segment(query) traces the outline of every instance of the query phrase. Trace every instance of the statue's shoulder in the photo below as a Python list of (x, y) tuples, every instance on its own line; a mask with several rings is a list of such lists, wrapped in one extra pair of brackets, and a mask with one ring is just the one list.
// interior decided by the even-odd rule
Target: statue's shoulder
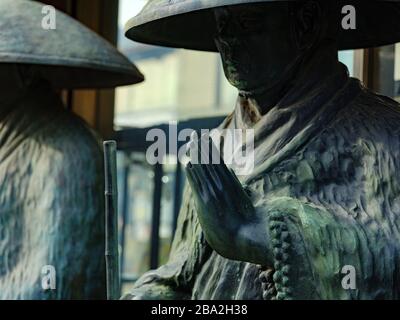
[(39, 149), (41, 161), (46, 161), (53, 164), (46, 169), (49, 171), (66, 170), (67, 169), (76, 174), (94, 175), (101, 170), (102, 160), (101, 141), (97, 134), (84, 121), (76, 115), (62, 107), (54, 106), (50, 110), (36, 117), (32, 117), (32, 121), (37, 122), (31, 136), (31, 139), (25, 139), (23, 143), (30, 152), (35, 155)]
[(398, 139), (400, 136), (400, 103), (391, 98), (381, 95), (361, 85), (360, 86), (361, 89), (356, 97), (345, 107), (338, 113), (334, 122), (334, 131), (343, 132), (346, 136), (356, 138), (369, 138), (374, 140), (385, 135), (389, 139)]
[[(42, 141), (42, 143), (47, 145), (51, 148), (57, 146), (57, 149), (70, 155), (73, 150), (77, 152), (82, 156), (89, 155), (96, 156), (101, 153), (101, 146), (100, 139), (96, 132), (81, 118), (69, 111), (62, 108), (55, 108), (48, 116), (50, 122), (48, 126), (44, 126), (41, 130), (40, 134)], [(78, 156), (75, 152), (74, 152), (74, 156)]]
[(386, 121), (390, 119), (394, 121), (397, 121), (397, 125), (400, 124), (400, 103), (397, 101), (387, 96), (379, 94), (369, 89), (362, 86), (361, 91), (359, 95), (354, 104), (355, 109), (362, 110), (364, 114), (372, 120), (378, 121)]

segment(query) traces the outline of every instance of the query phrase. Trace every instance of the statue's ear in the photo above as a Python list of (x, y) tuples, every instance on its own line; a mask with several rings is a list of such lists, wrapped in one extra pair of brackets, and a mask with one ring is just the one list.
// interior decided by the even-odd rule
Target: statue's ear
[(314, 1), (307, 1), (299, 6), (296, 11), (294, 17), (295, 21), (294, 25), (296, 38), (299, 48), (302, 50), (312, 47), (319, 38), (322, 25), (322, 11), (321, 6), (318, 2)]

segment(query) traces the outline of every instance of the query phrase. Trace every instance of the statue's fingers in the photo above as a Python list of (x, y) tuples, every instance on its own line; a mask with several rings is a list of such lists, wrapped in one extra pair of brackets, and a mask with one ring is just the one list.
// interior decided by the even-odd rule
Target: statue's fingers
[(214, 167), (223, 185), (227, 184), (231, 186), (235, 186), (237, 187), (238, 180), (234, 172), (230, 169), (227, 166), (223, 161), (220, 165)]
[(195, 193), (200, 193), (201, 183), (197, 175), (195, 174), (194, 167), (191, 163), (192, 162), (189, 162), (186, 167), (186, 174), (189, 182), (193, 191), (197, 192)]
[(220, 191), (222, 191), (223, 185), (220, 177), (217, 170), (218, 166), (224, 165), (223, 161), (218, 150), (213, 142), (211, 137), (210, 136), (208, 140), (209, 154), (209, 159), (210, 161), (207, 167), (207, 168), (214, 180), (217, 187)]
[[(200, 160), (201, 168), (204, 174), (215, 186), (217, 192), (222, 190), (223, 185), (219, 176), (217, 172), (214, 167), (216, 164), (211, 163), (215, 159), (215, 155), (211, 154), (214, 152), (218, 152), (209, 135), (203, 134), (200, 140), (200, 148), (198, 148), (198, 157)], [(219, 157), (219, 152), (218, 155)]]
[(215, 194), (210, 185), (207, 181), (200, 181), (199, 173), (200, 165), (193, 165), (192, 167), (187, 169), (187, 174), (190, 185), (195, 196), (196, 205), (198, 210), (198, 213), (202, 215), (211, 215), (215, 216), (215, 214), (221, 211), (219, 203)]
[(206, 165), (209, 175), (211, 176), (215, 185), (215, 186), (219, 192), (223, 191), (223, 184), (217, 170), (217, 167), (221, 165), (219, 164), (208, 164), (210, 165)]
[(203, 188), (203, 184), (204, 184), (203, 180), (199, 175), (197, 172), (198, 168), (198, 165), (196, 164), (192, 164), (190, 161), (186, 167), (186, 172), (188, 176), (188, 177), (191, 181), (191, 186), (193, 191), (194, 191), (200, 195), (204, 192)]
[(201, 196), (203, 199), (203, 201), (209, 201), (210, 198), (215, 199), (216, 195), (213, 186), (214, 185), (212, 179), (209, 175), (204, 165), (200, 164), (197, 164), (192, 166), (192, 172), (195, 176), (199, 182), (200, 186)]
[(215, 168), (215, 167), (219, 165), (211, 164), (203, 164), (199, 165), (201, 166), (204, 173), (212, 184), (213, 184), (214, 187), (216, 192), (221, 192), (223, 189), (223, 185), (221, 180), (219, 176), (218, 177), (218, 173)]
[(224, 186), (229, 186), (223, 191), (223, 196), (228, 198), (226, 201), (231, 210), (236, 213), (240, 216), (245, 216), (249, 213), (252, 214), (253, 210), (249, 208), (253, 208), (250, 197), (232, 169), (228, 168), (225, 164), (218, 167), (218, 174), (221, 178), (222, 184)]
[(220, 197), (220, 190), (217, 185), (214, 177), (209, 170), (210, 166), (211, 165), (200, 164), (199, 166), (198, 164), (197, 172), (203, 177), (204, 177), (203, 185), (204, 189), (207, 194), (206, 196), (214, 201), (218, 201)]
[(204, 186), (208, 194), (209, 198), (215, 199), (213, 200), (216, 201), (221, 197), (219, 197), (220, 191), (216, 185), (214, 180), (211, 176), (209, 171), (208, 170), (208, 166), (206, 165), (202, 165), (202, 168), (209, 179), (207, 181)]

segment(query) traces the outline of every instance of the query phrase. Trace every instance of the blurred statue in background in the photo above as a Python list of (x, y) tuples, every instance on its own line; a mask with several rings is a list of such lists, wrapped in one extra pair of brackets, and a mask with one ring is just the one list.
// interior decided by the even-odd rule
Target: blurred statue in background
[(55, 89), (66, 88), (94, 88), (111, 87), (143, 81), (143, 77), (135, 67), (109, 44), (84, 26), (60, 12), (56, 12), (57, 26), (55, 30), (41, 29), (42, 11), (43, 5), (37, 2), (20, 0), (1, 0), (0, 5), (0, 260), (0, 299), (105, 299), (104, 222), (104, 199), (102, 154), (98, 137), (85, 123), (66, 109)]
[[(253, 129), (255, 134), (254, 149), (254, 170), (238, 178), (223, 164), (189, 164), (186, 170), (189, 181), (169, 262), (157, 270), (146, 273), (137, 283), (126, 299), (378, 299), (400, 299), (400, 170), (400, 107), (397, 102), (370, 91), (358, 80), (349, 77), (347, 68), (338, 61), (337, 50), (369, 47), (400, 42), (400, 4), (395, 1), (313, 1), (187, 0), (176, 1), (150, 0), (140, 14), (128, 23), (127, 36), (133, 40), (162, 45), (220, 52), (227, 79), (240, 91), (235, 111), (221, 124), (220, 129)], [(343, 5), (351, 5), (356, 15), (356, 28), (343, 28), (343, 19), (353, 19), (342, 12)]]

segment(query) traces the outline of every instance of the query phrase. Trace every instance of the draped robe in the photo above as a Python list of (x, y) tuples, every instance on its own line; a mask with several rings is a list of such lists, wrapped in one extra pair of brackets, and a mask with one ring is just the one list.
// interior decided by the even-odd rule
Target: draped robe
[[(51, 88), (43, 83), (20, 91), (20, 95), (0, 121), (0, 299), (86, 299), (105, 298), (104, 229), (102, 155), (98, 139), (85, 123), (64, 108), (58, 97)], [(46, 285), (55, 285), (55, 290), (43, 290), (42, 281)], [(55, 282), (50, 283), (52, 269), (44, 266), (53, 266), (55, 273)]]
[[(230, 260), (221, 256), (207, 244), (198, 221), (193, 197), (189, 186), (186, 191), (170, 258), (167, 264), (142, 276), (125, 299), (362, 299), (399, 299), (400, 196), (400, 108), (398, 103), (368, 90), (358, 80), (351, 78), (343, 65), (338, 64), (334, 71), (323, 78), (313, 78), (312, 73), (320, 67), (314, 62), (310, 70), (305, 70), (282, 100), (263, 116), (250, 111), (247, 97), (239, 97), (235, 112), (224, 121), (220, 128), (253, 128), (255, 132), (255, 168), (251, 174), (240, 179), (250, 191), (253, 204), (267, 215), (271, 239), (267, 245), (274, 258), (272, 267), (274, 295), (265, 294), (259, 277), (264, 267), (245, 262)], [(351, 266), (355, 272), (355, 289), (343, 286), (346, 266)], [(214, 227), (223, 229), (223, 224)]]

